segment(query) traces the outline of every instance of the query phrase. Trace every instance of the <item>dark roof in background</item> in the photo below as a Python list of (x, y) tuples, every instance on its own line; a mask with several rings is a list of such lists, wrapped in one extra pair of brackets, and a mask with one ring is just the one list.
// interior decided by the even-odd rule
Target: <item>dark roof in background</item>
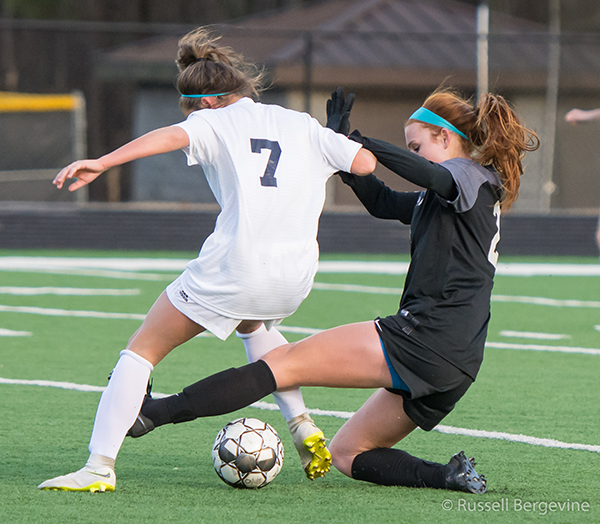
[[(332, 0), (315, 5), (294, 7), (255, 16), (230, 24), (216, 27), (216, 31), (223, 35), (223, 42), (241, 52), (250, 60), (267, 65), (274, 75), (276, 85), (285, 86), (301, 85), (303, 81), (307, 34), (312, 33), (312, 82), (314, 86), (342, 83), (347, 86), (392, 87), (436, 87), (446, 76), (451, 76), (455, 85), (474, 85), (476, 65), (476, 7), (454, 0)], [(548, 58), (548, 38), (546, 26), (493, 11), (495, 33), (490, 36), (490, 82), (496, 86), (526, 88), (543, 88), (546, 84), (546, 66)], [(172, 83), (175, 72), (174, 60), (180, 34), (145, 40), (102, 53), (96, 72), (105, 79), (127, 78), (145, 81)], [(600, 87), (600, 37), (596, 35), (563, 36), (561, 67), (563, 71), (561, 87), (584, 84), (596, 88)]]

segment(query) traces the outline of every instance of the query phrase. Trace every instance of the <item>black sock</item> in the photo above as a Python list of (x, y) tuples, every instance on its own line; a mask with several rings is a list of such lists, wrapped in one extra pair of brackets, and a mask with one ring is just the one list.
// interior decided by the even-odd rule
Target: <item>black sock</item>
[(414, 457), (402, 450), (387, 448), (379, 448), (364, 452), (356, 456), (352, 464), (352, 475), (354, 479), (366, 481), (381, 485), (391, 486), (426, 487), (442, 489), (446, 488), (446, 477), (447, 469), (446, 465), (430, 462)]
[(181, 393), (160, 399), (147, 399), (141, 410), (143, 415), (151, 419), (156, 427), (164, 424), (185, 422), (200, 417), (214, 416), (229, 413), (247, 406), (274, 392), (277, 387), (275, 379), (268, 365), (264, 361), (260, 360), (254, 363), (238, 368), (231, 368), (208, 377), (185, 388)]

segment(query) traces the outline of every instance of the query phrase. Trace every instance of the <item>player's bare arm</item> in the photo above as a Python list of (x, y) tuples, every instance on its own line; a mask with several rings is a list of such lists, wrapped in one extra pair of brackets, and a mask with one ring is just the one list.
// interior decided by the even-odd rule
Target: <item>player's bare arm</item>
[(78, 180), (69, 186), (69, 191), (74, 191), (90, 183), (108, 169), (134, 160), (181, 149), (189, 145), (189, 139), (187, 133), (182, 128), (171, 126), (152, 131), (128, 143), (114, 151), (96, 160), (83, 160), (74, 162), (60, 171), (52, 182), (60, 190), (68, 179), (76, 178)]
[(566, 121), (574, 125), (575, 125), (579, 122), (583, 122), (596, 120), (600, 120), (600, 108), (596, 109), (588, 110), (584, 110), (575, 108), (566, 113), (565, 118)]
[(351, 173), (358, 175), (369, 175), (374, 171), (377, 164), (377, 160), (375, 156), (369, 151), (363, 147), (359, 150), (354, 159), (351, 165)]

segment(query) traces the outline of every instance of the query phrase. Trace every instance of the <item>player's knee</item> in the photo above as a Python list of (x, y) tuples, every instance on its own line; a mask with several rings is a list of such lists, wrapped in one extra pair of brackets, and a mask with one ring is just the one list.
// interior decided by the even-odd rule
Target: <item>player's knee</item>
[(334, 437), (328, 446), (332, 457), (332, 463), (336, 469), (348, 477), (352, 478), (352, 463), (355, 457), (355, 453), (349, 450), (339, 438)]
[(293, 344), (288, 344), (277, 347), (260, 358), (267, 363), (273, 374), (276, 380), (278, 390), (287, 390), (296, 388), (306, 384), (303, 383), (303, 376), (301, 368), (296, 362), (296, 355), (291, 351)]

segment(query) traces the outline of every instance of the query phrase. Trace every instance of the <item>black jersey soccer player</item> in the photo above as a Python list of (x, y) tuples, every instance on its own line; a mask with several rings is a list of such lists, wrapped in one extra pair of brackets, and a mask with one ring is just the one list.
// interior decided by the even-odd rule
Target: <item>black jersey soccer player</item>
[[(158, 400), (147, 398), (136, 424), (143, 420), (149, 427), (225, 413), (244, 407), (274, 391), (301, 386), (379, 388), (336, 434), (330, 445), (334, 466), (348, 477), (380, 484), (438, 488), (480, 493), (486, 492), (486, 479), (475, 472), (472, 461), (460, 451), (446, 464), (431, 463), (391, 447), (418, 427), (430, 431), (450, 412), (475, 379), (481, 364), (490, 313), (490, 300), (496, 263), (501, 209), (509, 207), (517, 197), (524, 153), (538, 148), (539, 142), (535, 133), (525, 128), (503, 97), (485, 93), (476, 107), (450, 89), (434, 92), (409, 119), (404, 130), (409, 151), (378, 140), (366, 138), (355, 132), (351, 136), (376, 155), (378, 161), (400, 176), (426, 189), (422, 191), (403, 193), (389, 189), (373, 175), (365, 177), (342, 174), (369, 212), (379, 218), (399, 220), (411, 226), (411, 261), (397, 315), (338, 327), (271, 351), (258, 362), (241, 368), (227, 370), (191, 385), (177, 395)], [(328, 106), (331, 126), (347, 135), (349, 128), (348, 120), (338, 114), (345, 106), (342, 91), (335, 92)]]

